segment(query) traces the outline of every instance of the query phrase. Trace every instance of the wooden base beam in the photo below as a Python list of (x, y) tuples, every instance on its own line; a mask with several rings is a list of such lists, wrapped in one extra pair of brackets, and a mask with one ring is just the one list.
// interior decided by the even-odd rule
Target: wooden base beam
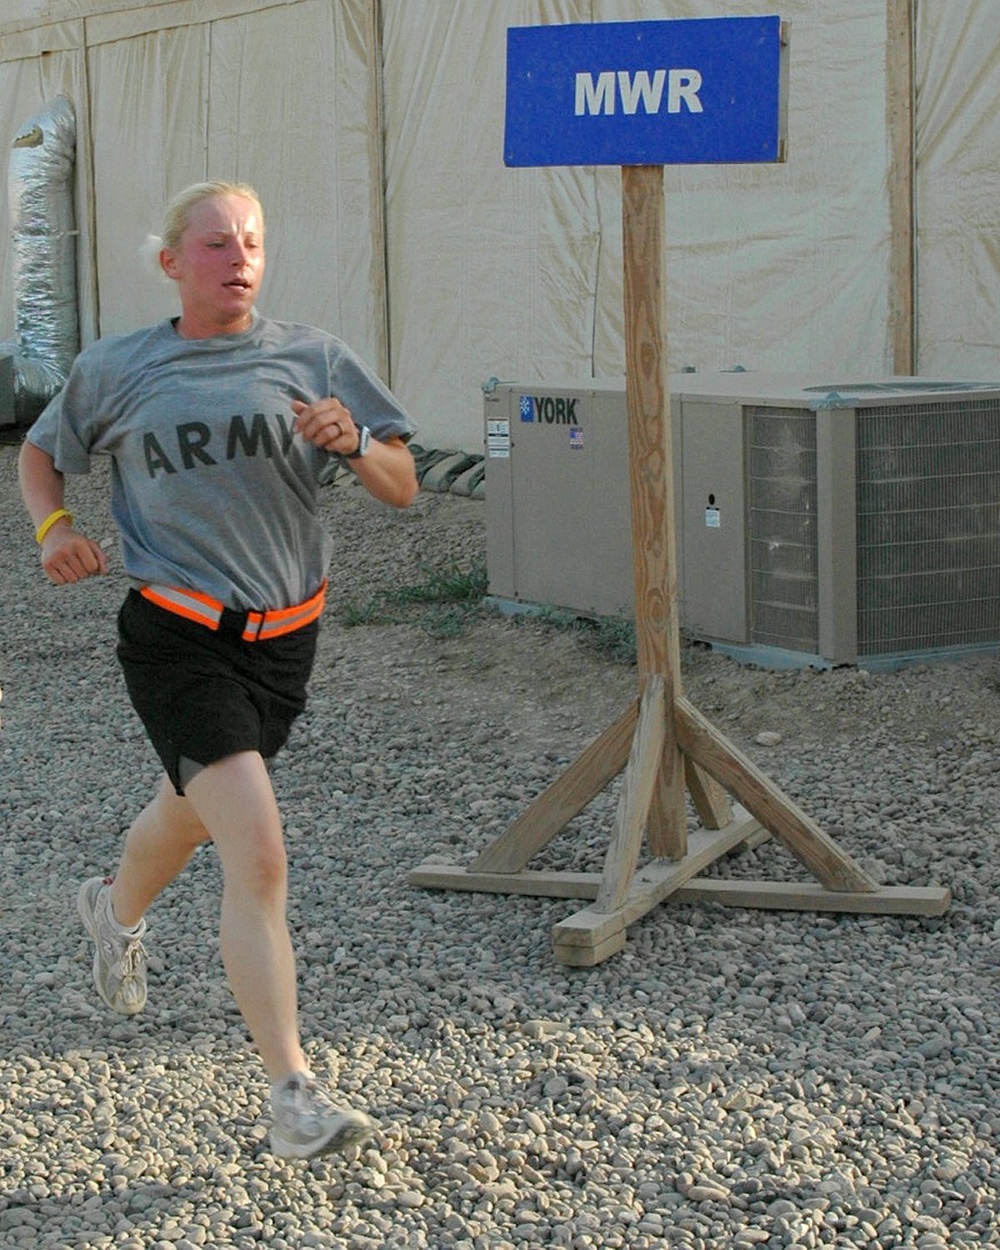
[[(693, 903), (709, 902), (724, 906), (758, 909), (924, 916), (943, 915), (950, 904), (951, 896), (947, 887), (880, 886), (875, 892), (834, 892), (807, 882), (790, 882), (696, 877), (679, 885), (664, 902)], [(420, 888), (586, 900), (596, 900), (602, 879), (599, 873), (564, 871), (526, 870), (511, 874), (477, 873), (460, 865), (428, 863), (410, 872), (407, 883)]]
[(947, 887), (881, 886), (873, 892), (849, 892), (829, 890), (809, 883), (711, 878), (691, 881), (675, 897), (686, 902), (711, 902), (724, 905), (760, 909), (922, 916), (936, 916), (944, 914), (950, 904), (951, 894)]

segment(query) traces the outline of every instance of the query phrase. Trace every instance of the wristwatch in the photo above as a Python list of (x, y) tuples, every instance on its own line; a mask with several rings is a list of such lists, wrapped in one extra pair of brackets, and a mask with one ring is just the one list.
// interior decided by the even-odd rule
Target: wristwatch
[(359, 439), (357, 448), (353, 452), (344, 454), (343, 458), (349, 460), (360, 458), (366, 455), (369, 450), (371, 438), (371, 434), (370, 429), (366, 426), (360, 426), (358, 430)]

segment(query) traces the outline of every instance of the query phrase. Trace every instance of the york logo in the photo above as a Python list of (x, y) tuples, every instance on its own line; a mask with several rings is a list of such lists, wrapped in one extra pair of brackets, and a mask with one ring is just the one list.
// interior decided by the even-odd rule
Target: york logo
[(521, 422), (530, 423), (534, 422), (547, 424), (572, 425), (579, 424), (576, 413), (576, 408), (579, 397), (545, 396), (521, 396), (519, 406)]
[(575, 77), (575, 116), (615, 115), (618, 98), (624, 115), (635, 115), (641, 106), (645, 114), (658, 114), (661, 110), (666, 85), (666, 113), (677, 114), (684, 108), (693, 113), (703, 113), (703, 107), (698, 94), (702, 85), (702, 75), (696, 69), (655, 69), (651, 77), (649, 71), (641, 70), (631, 73), (626, 70), (600, 72), (595, 78), (590, 72), (578, 72)]

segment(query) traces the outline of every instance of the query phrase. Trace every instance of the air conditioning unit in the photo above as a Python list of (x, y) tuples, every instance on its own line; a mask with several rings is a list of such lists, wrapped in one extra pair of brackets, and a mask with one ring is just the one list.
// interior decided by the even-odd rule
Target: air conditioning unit
[[(670, 377), (678, 589), (681, 623), (686, 632), (750, 661), (772, 665), (852, 663), (875, 668), (949, 652), (1000, 647), (1000, 384), (903, 378), (846, 380), (737, 372), (717, 375), (677, 374)], [(619, 379), (570, 385), (500, 383), (484, 394), (488, 590), (498, 599), (566, 608), (586, 614), (631, 614), (633, 599), (628, 450), (624, 382)]]

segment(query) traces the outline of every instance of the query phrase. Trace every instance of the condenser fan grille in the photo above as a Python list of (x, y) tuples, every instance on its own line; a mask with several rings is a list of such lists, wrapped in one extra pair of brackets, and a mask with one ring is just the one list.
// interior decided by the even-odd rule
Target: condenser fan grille
[[(856, 429), (857, 655), (875, 656), (992, 643), (1000, 636), (1000, 399), (983, 397), (862, 407), (851, 413)], [(818, 651), (820, 610), (818, 565), (816, 415), (796, 407), (747, 407), (750, 555), (751, 640), (757, 644), (807, 652)]]
[(862, 409), (857, 416), (857, 574), (859, 654), (877, 655), (996, 641), (1000, 627), (1000, 400), (984, 399)]

